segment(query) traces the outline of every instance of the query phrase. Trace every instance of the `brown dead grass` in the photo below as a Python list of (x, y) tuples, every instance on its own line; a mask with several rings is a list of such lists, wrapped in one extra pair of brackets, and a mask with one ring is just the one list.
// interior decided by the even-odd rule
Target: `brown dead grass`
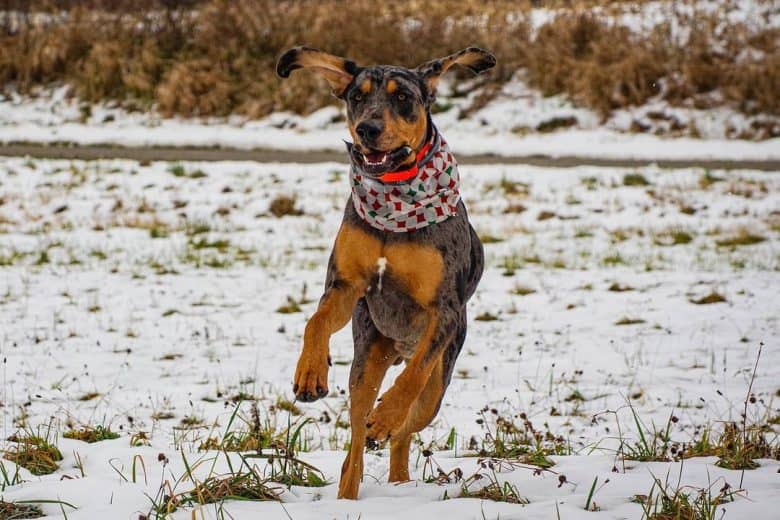
[[(296, 74), (282, 82), (272, 72), (277, 55), (290, 46), (304, 44), (353, 58), (360, 63), (391, 63), (412, 66), (472, 44), (492, 50), (498, 58), (497, 69), (474, 83), (456, 85), (456, 96), (480, 84), (487, 86), (475, 105), (485, 104), (514, 73), (525, 68), (529, 83), (548, 95), (564, 93), (605, 116), (616, 108), (641, 104), (659, 93), (674, 104), (701, 107), (728, 104), (749, 114), (780, 112), (780, 29), (750, 30), (741, 24), (721, 28), (718, 15), (677, 20), (692, 29), (689, 41), (675, 42), (668, 23), (642, 38), (587, 11), (588, 6), (606, 4), (592, 0), (499, 1), (490, 3), (448, 0), (408, 0), (379, 4), (365, 0), (352, 1), (347, 10), (340, 1), (301, 2), (262, 0), (47, 0), (27, 2), (6, 1), (5, 9), (61, 13), (54, 16), (0, 15), (0, 83), (28, 92), (37, 85), (61, 82), (71, 84), (79, 97), (88, 101), (117, 99), (130, 108), (145, 109), (154, 104), (166, 115), (204, 116), (238, 114), (259, 118), (276, 109), (307, 113), (333, 101), (328, 88), (310, 74)], [(534, 39), (522, 15), (533, 5), (565, 8), (558, 17), (541, 27)]]

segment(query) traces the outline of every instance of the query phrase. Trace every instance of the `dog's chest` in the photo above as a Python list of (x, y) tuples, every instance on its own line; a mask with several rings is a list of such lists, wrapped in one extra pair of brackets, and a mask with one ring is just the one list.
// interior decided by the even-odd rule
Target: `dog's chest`
[(386, 257), (379, 257), (374, 275), (370, 277), (364, 296), (366, 300), (373, 323), (382, 335), (396, 340), (396, 348), (402, 356), (408, 358), (412, 356), (416, 344), (424, 329), (426, 315), (423, 306), (408, 294), (408, 289), (405, 283), (394, 274), (393, 268)]
[(367, 294), (369, 286), (375, 294), (391, 294), (395, 292), (403, 292), (420, 307), (427, 307), (434, 302), (444, 274), (444, 262), (440, 251), (434, 246), (410, 241), (386, 243), (358, 228), (346, 224), (340, 231), (336, 241), (335, 258), (339, 278), (343, 279), (358, 287), (364, 287)]
[(380, 240), (361, 229), (350, 225), (343, 225), (336, 242), (335, 257), (339, 277), (362, 289), (373, 321), (380, 333), (399, 342), (399, 348), (412, 348), (421, 334), (427, 318), (427, 311), (435, 305), (444, 275), (444, 262), (441, 252), (433, 245), (409, 240), (389, 243)]

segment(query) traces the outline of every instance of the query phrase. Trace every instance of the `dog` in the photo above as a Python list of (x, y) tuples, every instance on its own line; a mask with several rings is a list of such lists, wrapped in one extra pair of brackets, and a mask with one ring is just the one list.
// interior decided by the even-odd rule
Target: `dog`
[[(297, 400), (310, 402), (328, 395), (329, 337), (352, 320), (354, 351), (349, 380), (351, 443), (342, 467), (338, 498), (357, 499), (363, 472), (363, 453), (366, 447), (390, 440), (389, 482), (409, 481), (408, 459), (412, 435), (429, 425), (438, 411), (466, 336), (467, 322), (466, 304), (475, 291), (484, 267), (483, 247), (469, 220), (458, 190), (458, 166), (430, 117), (439, 78), (457, 63), (478, 74), (495, 66), (495, 56), (474, 46), (410, 69), (396, 66), (358, 66), (354, 61), (302, 46), (286, 51), (278, 60), (276, 74), (285, 79), (295, 69), (308, 69), (327, 80), (336, 96), (346, 103), (348, 127), (354, 143), (348, 143), (351, 192), (328, 264), (324, 292), (316, 310), (305, 326), (302, 350), (295, 370), (293, 389)], [(393, 385), (377, 400), (378, 392), (389, 366), (406, 362)]]

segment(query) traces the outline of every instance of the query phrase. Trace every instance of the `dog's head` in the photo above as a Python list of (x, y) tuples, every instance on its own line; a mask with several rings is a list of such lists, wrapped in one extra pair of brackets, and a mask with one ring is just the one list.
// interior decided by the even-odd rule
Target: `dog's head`
[(466, 66), (477, 74), (494, 67), (496, 61), (494, 55), (475, 47), (470, 47), (448, 56), (425, 63), (414, 69), (386, 65), (360, 67), (353, 61), (305, 47), (296, 47), (285, 52), (278, 61), (276, 71), (280, 77), (287, 78), (294, 69), (307, 68), (324, 77), (331, 84), (334, 95), (346, 102), (349, 130), (354, 141), (353, 158), (367, 175), (379, 175), (401, 169), (412, 163), (428, 137), (430, 108), (435, 100), (436, 87), (441, 76), (455, 64)]

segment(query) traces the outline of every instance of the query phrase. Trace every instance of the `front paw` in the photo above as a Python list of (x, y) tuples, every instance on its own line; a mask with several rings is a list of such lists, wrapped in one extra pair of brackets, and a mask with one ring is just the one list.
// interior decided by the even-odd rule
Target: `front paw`
[(368, 416), (366, 420), (367, 431), (366, 435), (369, 447), (377, 443), (382, 442), (398, 434), (406, 418), (408, 407), (398, 406), (390, 401), (384, 396), (379, 404)]
[(304, 352), (298, 360), (293, 386), (293, 391), (298, 401), (307, 402), (311, 402), (326, 396), (328, 393), (328, 383), (327, 385), (329, 361), (327, 356), (322, 357), (311, 355)]

